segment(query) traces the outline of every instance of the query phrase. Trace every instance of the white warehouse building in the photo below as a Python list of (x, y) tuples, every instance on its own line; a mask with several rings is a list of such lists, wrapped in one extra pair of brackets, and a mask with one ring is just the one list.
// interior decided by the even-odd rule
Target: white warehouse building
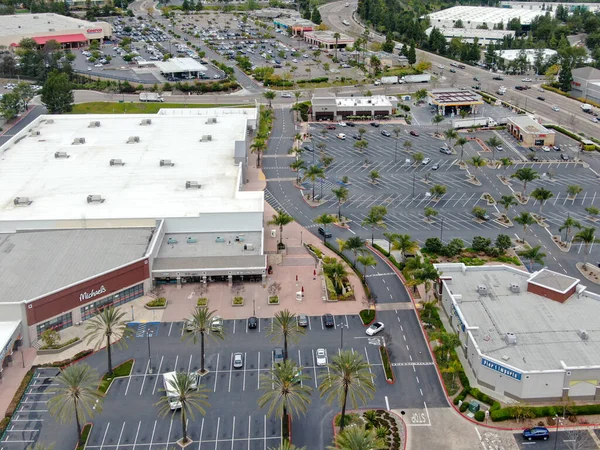
[(464, 28), (470, 29), (474, 29), (485, 24), (491, 29), (496, 25), (501, 23), (506, 26), (509, 21), (516, 18), (520, 19), (520, 23), (525, 26), (530, 25), (532, 20), (545, 12), (537, 10), (528, 10), (504, 8), (469, 6), (455, 6), (450, 8), (432, 13), (427, 15), (430, 21), (430, 26), (438, 28), (454, 28), (456, 21), (461, 20)]

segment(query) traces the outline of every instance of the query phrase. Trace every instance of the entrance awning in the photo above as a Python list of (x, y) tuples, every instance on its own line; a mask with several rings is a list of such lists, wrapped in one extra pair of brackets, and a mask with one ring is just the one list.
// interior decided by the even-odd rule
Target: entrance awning
[(33, 39), (37, 44), (42, 45), (46, 44), (49, 40), (54, 40), (61, 44), (63, 43), (86, 42), (87, 38), (82, 34), (65, 34), (67, 35), (46, 36), (34, 37)]

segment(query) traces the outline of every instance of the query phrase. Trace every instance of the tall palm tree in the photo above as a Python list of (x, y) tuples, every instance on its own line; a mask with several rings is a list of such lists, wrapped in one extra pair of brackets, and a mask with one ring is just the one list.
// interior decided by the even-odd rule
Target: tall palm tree
[(491, 137), (491, 138), (486, 141), (486, 144), (494, 151), (497, 147), (501, 145), (502, 143), (498, 137), (494, 136)]
[(498, 202), (499, 205), (503, 206), (505, 211), (505, 215), (507, 215), (508, 211), (508, 209), (512, 206), (516, 205), (518, 203), (515, 198), (511, 195), (503, 195), (499, 201)]
[(368, 265), (369, 266), (375, 266), (377, 263), (374, 257), (369, 253), (361, 255), (357, 259), (357, 261), (363, 265), (363, 278), (365, 278)]
[(267, 332), (273, 342), (278, 343), (283, 342), (284, 348), (284, 362), (288, 357), (288, 340), (296, 344), (299, 340), (300, 336), (306, 333), (305, 328), (298, 326), (296, 315), (287, 309), (285, 309), (275, 313), (272, 325)]
[(261, 167), (260, 166), (262, 153), (267, 149), (267, 144), (265, 139), (256, 137), (254, 141), (250, 147), (251, 149), (251, 153), (256, 153), (257, 155), (257, 168)]
[(474, 156), (467, 162), (476, 168), (479, 168), (485, 165), (485, 160), (480, 156)]
[(332, 189), (332, 192), (335, 196), (337, 200), (338, 204), (338, 220), (341, 220), (341, 204), (347, 201), (349, 194), (349, 190), (343, 186), (338, 187), (340, 188)]
[(299, 100), (299, 99), (302, 95), (302, 92), (300, 91), (295, 91), (294, 94), (296, 100), (296, 104), (298, 104)]
[(420, 269), (414, 271), (413, 278), (420, 281), (420, 284), (425, 284), (426, 302), (427, 300), (430, 287), (431, 283), (435, 282), (441, 277), (441, 272), (433, 266), (433, 264), (427, 262), (422, 265)]
[[(211, 405), (207, 402), (208, 396), (206, 395), (207, 389), (197, 387), (195, 377), (186, 372), (175, 372), (173, 379), (168, 380), (170, 395), (161, 396), (160, 400), (155, 404), (160, 407), (160, 414), (164, 417), (171, 413), (171, 402), (176, 399), (180, 405), (182, 434), (181, 443), (186, 445), (189, 441), (187, 432), (188, 420), (188, 416), (194, 421), (194, 411), (199, 412), (202, 416), (206, 415), (206, 409)], [(166, 393), (167, 389), (161, 388), (160, 391)]]
[(542, 212), (542, 209), (545, 202), (554, 196), (552, 192), (550, 190), (540, 187), (539, 187), (532, 191), (531, 195), (532, 197), (540, 202), (540, 209), (539, 213), (541, 216)]
[(527, 232), (528, 227), (533, 224), (535, 223), (535, 219), (533, 218), (529, 212), (523, 211), (518, 216), (514, 217), (514, 221), (519, 224), (523, 226), (524, 230), (523, 242), (525, 240), (525, 236)]
[(500, 159), (500, 161), (505, 173), (507, 168), (513, 165), (513, 163), (511, 159), (506, 157), (504, 157)]
[(77, 426), (77, 435), (80, 439), (82, 428), (81, 424), (92, 418), (96, 414), (102, 412), (103, 396), (98, 390), (98, 386), (100, 379), (97, 372), (85, 363), (79, 363), (61, 369), (59, 375), (55, 378), (55, 382), (59, 387), (52, 391), (52, 395), (48, 402), (48, 409), (50, 414), (57, 419), (59, 423), (63, 424), (71, 422), (74, 416)]
[(406, 234), (395, 234), (391, 242), (392, 249), (400, 251), (403, 263), (406, 258), (406, 252), (415, 252), (418, 248), (418, 243), (412, 240), (410, 236)]
[(335, 436), (335, 445), (326, 447), (329, 450), (384, 450), (388, 448), (386, 442), (379, 438), (378, 437), (375, 428), (366, 429), (364, 425), (360, 426), (353, 426), (345, 429)]
[[(275, 365), (265, 374), (260, 375), (261, 380), (260, 387), (264, 392), (258, 400), (258, 406), (262, 408), (267, 405), (270, 405), (267, 414), (270, 417), (276, 415), (281, 418), (282, 422), (288, 420), (288, 414), (297, 415), (300, 413), (305, 414), (310, 401), (311, 388), (305, 384), (297, 382), (299, 378), (304, 381), (309, 377), (303, 374), (298, 376), (299, 369), (291, 360), (285, 360), (283, 363)], [(289, 441), (289, 435), (284, 435), (283, 438)], [(283, 428), (288, 431), (288, 426)]]
[(595, 234), (596, 229), (593, 227), (586, 227), (582, 229), (582, 230), (575, 234), (573, 241), (576, 242), (582, 242), (584, 245), (584, 263), (583, 268), (587, 270), (587, 258), (592, 244), (598, 242), (598, 239), (596, 239)]
[(279, 226), (280, 237), (279, 244), (279, 248), (283, 245), (282, 241), (283, 237), (282, 235), (284, 226), (294, 221), (293, 217), (288, 214), (282, 210), (278, 210), (276, 214), (273, 215), (271, 220), (267, 222), (268, 225), (272, 225)]
[(303, 181), (310, 179), (312, 184), (312, 195), (311, 199), (314, 200), (315, 181), (319, 178), (323, 178), (325, 174), (324, 169), (316, 165), (311, 165), (306, 171), (303, 178)]
[(315, 219), (314, 220), (315, 223), (323, 225), (324, 232), (323, 235), (323, 242), (326, 243), (327, 235), (327, 226), (335, 222), (335, 219), (330, 215), (325, 213)]
[(543, 258), (547, 255), (541, 251), (541, 245), (537, 245), (539, 246), (529, 248), (529, 249), (519, 252), (519, 256), (523, 257), (529, 261), (529, 265), (530, 271), (533, 271), (533, 264), (536, 263), (543, 265), (545, 263)]
[(339, 247), (340, 252), (344, 252), (346, 250), (352, 251), (354, 255), (353, 266), (356, 267), (357, 257), (358, 253), (363, 254), (366, 250), (364, 241), (359, 236), (353, 236), (344, 241), (340, 239), (337, 240)]
[(565, 229), (565, 241), (568, 241), (569, 239), (570, 234), (573, 228), (581, 229), (582, 227), (581, 223), (578, 221), (574, 219), (569, 215), (560, 228), (559, 226), (559, 232), (561, 232)]
[(461, 148), (460, 160), (462, 163), (463, 159), (464, 147), (467, 143), (469, 141), (464, 137), (459, 137), (456, 141), (456, 145), (460, 146)]
[(304, 161), (299, 159), (299, 160), (294, 161), (289, 165), (290, 169), (295, 170), (297, 175), (296, 178), (296, 182), (299, 183), (300, 179), (300, 171), (306, 169), (306, 166)]
[(207, 372), (205, 368), (205, 336), (209, 336), (212, 340), (220, 339), (224, 339), (224, 334), (222, 329), (216, 329), (211, 330), (211, 324), (215, 316), (216, 311), (209, 311), (207, 307), (202, 307), (198, 306), (193, 310), (191, 318), (186, 323), (186, 327), (187, 333), (183, 335), (182, 339), (191, 340), (195, 346), (200, 339), (201, 349), (201, 364), (200, 373), (204, 374)]
[(108, 373), (110, 377), (113, 373), (112, 356), (112, 344), (116, 345), (127, 346), (126, 340), (134, 335), (133, 328), (127, 327), (128, 322), (125, 318), (126, 314), (124, 309), (116, 309), (113, 305), (102, 310), (91, 319), (86, 322), (85, 330), (86, 334), (83, 340), (87, 340), (87, 344), (93, 343), (97, 350), (106, 344), (108, 363)]
[(380, 205), (371, 207), (368, 214), (364, 219), (362, 223), (363, 226), (370, 226), (372, 233), (372, 246), (374, 243), (374, 230), (376, 227), (387, 228), (383, 221), (387, 212), (387, 207)]
[(268, 100), (269, 104), (269, 108), (272, 109), (272, 100), (275, 99), (276, 95), (276, 94), (274, 91), (268, 90), (262, 94)]
[(523, 182), (523, 188), (522, 195), (525, 199), (526, 195), (526, 191), (527, 183), (539, 178), (539, 176), (537, 172), (530, 168), (525, 167), (518, 169), (515, 173), (511, 175), (511, 177)]
[(452, 140), (453, 140), (458, 138), (458, 134), (456, 130), (452, 128), (450, 128), (444, 132), (445, 137), (448, 141), (449, 142), (448, 146), (451, 147), (452, 147)]
[(335, 32), (333, 35), (333, 37), (335, 40), (335, 58), (337, 61), (338, 57), (338, 41), (341, 37), (340, 33), (339, 32)]
[(440, 115), (441, 114), (436, 114), (436, 115), (432, 117), (432, 123), (436, 125), (436, 135), (439, 135), (439, 124), (444, 120), (444, 116)]
[(344, 264), (338, 260), (334, 259), (334, 261), (329, 263), (324, 264), (323, 269), (324, 273), (331, 279), (333, 283), (337, 293), (343, 292), (344, 284), (344, 280), (348, 278), (348, 273)]
[(340, 430), (344, 430), (345, 424), (346, 408), (349, 396), (350, 403), (353, 409), (358, 408), (359, 401), (364, 405), (368, 400), (373, 398), (375, 391), (375, 386), (373, 382), (374, 374), (371, 373), (369, 364), (364, 361), (362, 356), (358, 352), (346, 351), (342, 351), (331, 358), (331, 362), (327, 366), (329, 370), (321, 375), (322, 382), (319, 386), (320, 396), (326, 397), (326, 401), (330, 404), (337, 402), (341, 408)]

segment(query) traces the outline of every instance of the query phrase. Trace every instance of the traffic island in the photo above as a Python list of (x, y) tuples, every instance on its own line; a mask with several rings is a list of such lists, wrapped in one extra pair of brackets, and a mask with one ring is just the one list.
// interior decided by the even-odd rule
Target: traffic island
[(177, 445), (182, 448), (185, 448), (193, 443), (194, 441), (188, 437), (184, 442), (183, 438), (180, 438), (180, 439), (176, 441)]
[(476, 186), (480, 186), (482, 185), (481, 181), (479, 181), (477, 177), (472, 175), (468, 175), (467, 182)]
[(497, 175), (498, 179), (505, 185), (507, 186), (511, 186), (512, 184), (512, 182), (510, 180), (510, 178), (508, 178), (504, 175)]
[(499, 224), (504, 227), (509, 228), (513, 227), (514, 225), (510, 219), (506, 214), (496, 213), (493, 214), (498, 217), (494, 220), (494, 222)]
[(522, 193), (516, 192), (514, 192), (513, 195), (516, 199), (521, 205), (525, 205), (528, 203), (529, 199), (529, 197), (523, 196)]
[(583, 276), (588, 280), (596, 284), (600, 284), (600, 269), (594, 265), (589, 263), (585, 264), (581, 262), (576, 264), (576, 267)]
[(344, 429), (340, 432), (341, 418), (341, 413), (336, 414), (333, 421), (334, 443), (337, 441), (337, 436), (343, 434), (345, 430), (354, 427), (364, 428), (366, 430), (373, 430), (376, 432), (381, 444), (378, 448), (383, 448), (391, 450), (399, 450), (404, 447), (401, 445), (406, 442), (406, 426), (402, 418), (393, 412), (380, 409), (376, 410), (363, 410), (347, 411), (344, 418)]
[(533, 217), (537, 224), (543, 227), (548, 227), (548, 225), (545, 221), (545, 219), (544, 217), (540, 215), (535, 213), (531, 213), (532, 218)]
[(496, 204), (496, 202), (492, 195), (486, 192), (482, 194), (481, 199), (487, 202), (487, 206), (492, 206)]
[(553, 235), (552, 238), (553, 241), (561, 251), (566, 252), (570, 251), (571, 246), (571, 242), (563, 242), (561, 236), (557, 235)]
[(382, 345), (379, 348), (381, 359), (385, 374), (386, 378), (386, 382), (389, 384), (395, 384), (395, 376), (392, 368), (388, 351), (386, 346)]

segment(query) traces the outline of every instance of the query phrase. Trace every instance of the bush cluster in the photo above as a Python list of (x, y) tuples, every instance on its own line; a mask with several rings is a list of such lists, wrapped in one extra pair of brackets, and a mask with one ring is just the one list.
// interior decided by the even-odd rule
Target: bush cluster
[(146, 302), (146, 306), (151, 307), (162, 307), (166, 306), (167, 301), (166, 298), (162, 297), (155, 299), (147, 303)]
[(379, 348), (383, 366), (384, 368), (385, 374), (387, 379), (391, 381), (395, 379), (394, 376), (392, 367), (390, 362), (389, 357), (386, 346), (380, 346)]
[(366, 325), (370, 323), (375, 319), (376, 311), (372, 309), (364, 309), (359, 312), (359, 314), (363, 324)]
[(40, 351), (41, 350), (60, 349), (72, 344), (80, 340), (80, 338), (79, 337), (75, 337), (71, 339), (70, 340), (52, 345), (47, 345), (40, 347)]

